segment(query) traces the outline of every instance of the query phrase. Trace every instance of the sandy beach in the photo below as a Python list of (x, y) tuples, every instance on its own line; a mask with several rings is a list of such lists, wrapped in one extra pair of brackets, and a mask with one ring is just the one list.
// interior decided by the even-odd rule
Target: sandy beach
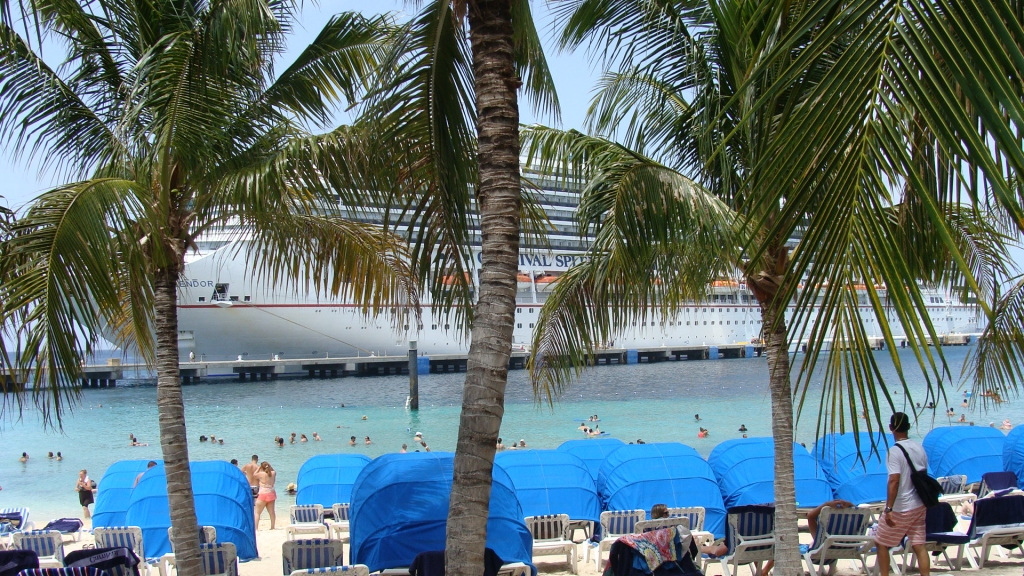
[[(286, 537), (286, 531), (280, 526), (273, 530), (269, 529), (269, 520), (265, 515), (256, 534), (260, 559), (239, 564), (239, 576), (282, 576), (282, 566), (281, 549)], [(981, 573), (993, 576), (1019, 576), (1024, 566), (1024, 558), (1019, 551), (1003, 551), (1007, 556), (1000, 555), (1001, 548), (997, 548), (992, 551), (989, 561), (983, 570), (971, 569), (965, 559), (963, 571), (966, 576)], [(554, 576), (572, 575), (569, 565), (564, 562), (564, 556), (538, 557), (536, 564), (539, 573)], [(595, 568), (594, 561), (585, 562), (586, 549), (581, 543), (578, 547), (578, 574), (585, 576), (595, 576), (600, 574)], [(93, 543), (92, 534), (86, 533), (78, 543), (65, 539), (66, 551), (76, 550)], [(844, 575), (863, 574), (847, 561), (841, 561), (837, 572)], [(938, 573), (952, 572), (940, 557), (938, 563), (933, 560), (932, 571)], [(722, 567), (718, 562), (710, 565), (706, 573), (707, 576), (722, 576)], [(752, 576), (751, 571), (745, 567), (740, 567), (740, 576)], [(810, 543), (810, 535), (801, 531), (801, 542)], [(967, 529), (966, 523), (961, 520), (960, 530)], [(873, 568), (873, 558), (869, 558), (869, 562)], [(348, 549), (346, 545), (346, 557), (348, 557)], [(287, 522), (287, 511), (284, 518)]]

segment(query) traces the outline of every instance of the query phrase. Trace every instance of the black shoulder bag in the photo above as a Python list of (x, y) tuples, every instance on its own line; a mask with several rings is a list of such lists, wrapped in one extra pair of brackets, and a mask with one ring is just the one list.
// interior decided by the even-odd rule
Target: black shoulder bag
[(919, 497), (928, 509), (938, 504), (940, 495), (942, 494), (941, 486), (938, 481), (928, 475), (927, 470), (917, 470), (904, 447), (896, 443), (896, 445), (903, 453), (911, 470), (911, 481)]

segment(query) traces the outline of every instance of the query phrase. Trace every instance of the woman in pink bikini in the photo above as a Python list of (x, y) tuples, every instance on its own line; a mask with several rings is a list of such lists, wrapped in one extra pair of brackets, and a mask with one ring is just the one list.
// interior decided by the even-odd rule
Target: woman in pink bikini
[(270, 529), (274, 530), (276, 521), (275, 502), (277, 498), (276, 492), (274, 487), (276, 480), (276, 472), (268, 461), (263, 461), (254, 476), (258, 483), (258, 493), (255, 504), (255, 523), (258, 530), (260, 518), (264, 509), (269, 512), (270, 524)]

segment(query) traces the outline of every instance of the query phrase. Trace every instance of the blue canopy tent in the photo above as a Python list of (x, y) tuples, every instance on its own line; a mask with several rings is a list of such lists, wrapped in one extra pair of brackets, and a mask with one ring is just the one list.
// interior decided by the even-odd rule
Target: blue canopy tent
[(670, 507), (701, 506), (705, 508), (705, 530), (713, 533), (718, 537), (724, 537), (725, 510), (721, 494), (710, 466), (693, 448), (679, 443), (657, 443), (638, 445), (625, 445), (607, 456), (601, 468), (597, 485), (605, 509), (612, 510), (650, 509), (654, 504), (663, 503)]
[(296, 505), (320, 504), (328, 508), (337, 503), (350, 503), (352, 486), (360, 472), (371, 460), (368, 456), (361, 454), (321, 454), (308, 459), (300, 468), (297, 479)]
[[(245, 561), (258, 557), (256, 544), (252, 493), (244, 474), (236, 467), (224, 461), (199, 461), (190, 464), (198, 524), (217, 528), (217, 542), (232, 542), (236, 546), (239, 559)], [(158, 557), (171, 551), (167, 531), (170, 526), (170, 518), (164, 465), (158, 465), (143, 476), (132, 494), (126, 517), (127, 524), (142, 528), (145, 549), (148, 556)]]
[(980, 482), (983, 473), (1003, 471), (1003, 449), (1006, 437), (1001, 431), (990, 427), (964, 426), (937, 427), (926, 435), (922, 443), (928, 456), (929, 468), (933, 476), (966, 475), (968, 483)]
[[(836, 497), (858, 504), (884, 501), (886, 497), (888, 474), (886, 463), (887, 448), (895, 442), (891, 434), (875, 433), (874, 438), (877, 452), (872, 452), (872, 435), (866, 431), (858, 433), (829, 434), (818, 440), (812, 452), (826, 476)], [(859, 449), (856, 443), (859, 436)]]
[(577, 457), (585, 463), (593, 478), (596, 483), (602, 463), (608, 455), (626, 444), (617, 438), (594, 438), (590, 439), (570, 440), (562, 443), (556, 450), (567, 452)]
[(128, 460), (116, 462), (108, 468), (99, 483), (92, 518), (92, 527), (113, 527), (126, 525), (126, 515), (136, 478), (147, 470), (147, 465), (150, 460)]
[[(707, 460), (717, 479), (726, 507), (770, 503), (774, 503), (774, 440), (769, 437), (726, 440), (715, 447)], [(793, 448), (797, 506), (803, 508), (812, 508), (832, 499), (832, 489), (818, 463), (801, 445), (794, 443)]]
[(553, 514), (567, 514), (572, 520), (588, 520), (596, 522), (600, 519), (601, 508), (595, 483), (583, 461), (568, 452), (555, 450), (529, 450), (525, 451), (508, 451), (497, 454), (495, 460), (510, 477), (525, 516)]
[(1015, 473), (1019, 479), (1024, 477), (1024, 442), (1020, 439), (1024, 438), (1024, 426), (1017, 426), (1011, 430), (1005, 438), (1002, 456), (1003, 470)]
[[(362, 470), (352, 490), (350, 523), (351, 527), (350, 564), (366, 564), (371, 572), (389, 568), (408, 567), (419, 552), (445, 549), (445, 533), (453, 471), (454, 454), (437, 452), (403, 454), (393, 453), (378, 457)], [(532, 537), (523, 520), (524, 516), (509, 476), (498, 464), (493, 467), (493, 482), (491, 494), (486, 546), (492, 549), (506, 562), (532, 562)]]

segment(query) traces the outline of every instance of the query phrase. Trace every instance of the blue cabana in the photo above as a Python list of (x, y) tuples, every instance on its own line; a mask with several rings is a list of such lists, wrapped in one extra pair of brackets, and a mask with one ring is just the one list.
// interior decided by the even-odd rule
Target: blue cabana
[(638, 445), (625, 445), (609, 455), (601, 467), (597, 485), (605, 509), (612, 510), (650, 509), (654, 504), (663, 503), (670, 507), (703, 506), (706, 512), (704, 529), (713, 533), (718, 537), (724, 536), (725, 510), (721, 494), (710, 466), (693, 448), (679, 443), (657, 443)]
[(350, 503), (352, 486), (360, 472), (371, 460), (368, 456), (361, 454), (321, 454), (308, 459), (300, 468), (297, 479), (296, 505), (322, 504), (327, 509), (337, 503)]
[(568, 514), (571, 519), (599, 521), (601, 508), (595, 483), (583, 461), (568, 452), (555, 450), (518, 450), (498, 453), (494, 460), (510, 477), (525, 516), (553, 514)]
[[(818, 440), (812, 453), (820, 465), (828, 480), (836, 497), (858, 504), (884, 501), (886, 497), (888, 474), (886, 463), (887, 448), (894, 444), (893, 435), (887, 434), (875, 433), (874, 438), (877, 451), (872, 453), (872, 435), (866, 431), (858, 433), (829, 434)], [(856, 443), (859, 437), (859, 449)]]
[[(218, 542), (232, 542), (236, 546), (239, 559), (245, 561), (258, 557), (256, 544), (252, 493), (244, 474), (236, 467), (224, 461), (203, 461), (190, 463), (196, 511), (199, 525), (216, 527)], [(142, 527), (145, 550), (149, 557), (158, 557), (171, 551), (167, 533), (170, 523), (165, 470), (162, 464), (148, 471), (142, 478), (132, 494), (126, 517), (126, 524)]]
[[(366, 564), (371, 572), (389, 568), (408, 567), (419, 552), (445, 549), (445, 533), (453, 472), (454, 455), (450, 453), (426, 452), (402, 454), (393, 453), (378, 457), (363, 469), (352, 488), (350, 564)], [(492, 549), (506, 562), (532, 562), (532, 538), (523, 521), (524, 517), (510, 478), (500, 466), (494, 465), (486, 546)]]
[(1003, 449), (1006, 437), (1001, 431), (990, 427), (964, 426), (937, 427), (926, 435), (922, 443), (928, 456), (929, 468), (933, 476), (966, 475), (968, 483), (980, 482), (983, 473), (1003, 471)]
[(126, 525), (126, 515), (136, 478), (146, 471), (149, 460), (128, 460), (116, 462), (108, 468), (99, 483), (92, 518), (92, 527), (113, 527)]
[(1005, 438), (1002, 456), (1003, 470), (1015, 473), (1019, 479), (1024, 477), (1024, 444), (1021, 440), (1024, 435), (1024, 426), (1017, 426), (1011, 430)]
[(626, 444), (617, 438), (594, 438), (565, 441), (556, 450), (567, 452), (577, 457), (585, 463), (593, 478), (596, 483), (602, 463), (608, 455)]
[[(735, 439), (725, 441), (715, 447), (707, 459), (717, 479), (726, 507), (770, 503), (774, 503), (774, 440), (768, 436), (759, 438)], [(793, 452), (797, 506), (803, 508), (812, 508), (832, 499), (832, 489), (818, 463), (801, 445), (793, 443)]]

